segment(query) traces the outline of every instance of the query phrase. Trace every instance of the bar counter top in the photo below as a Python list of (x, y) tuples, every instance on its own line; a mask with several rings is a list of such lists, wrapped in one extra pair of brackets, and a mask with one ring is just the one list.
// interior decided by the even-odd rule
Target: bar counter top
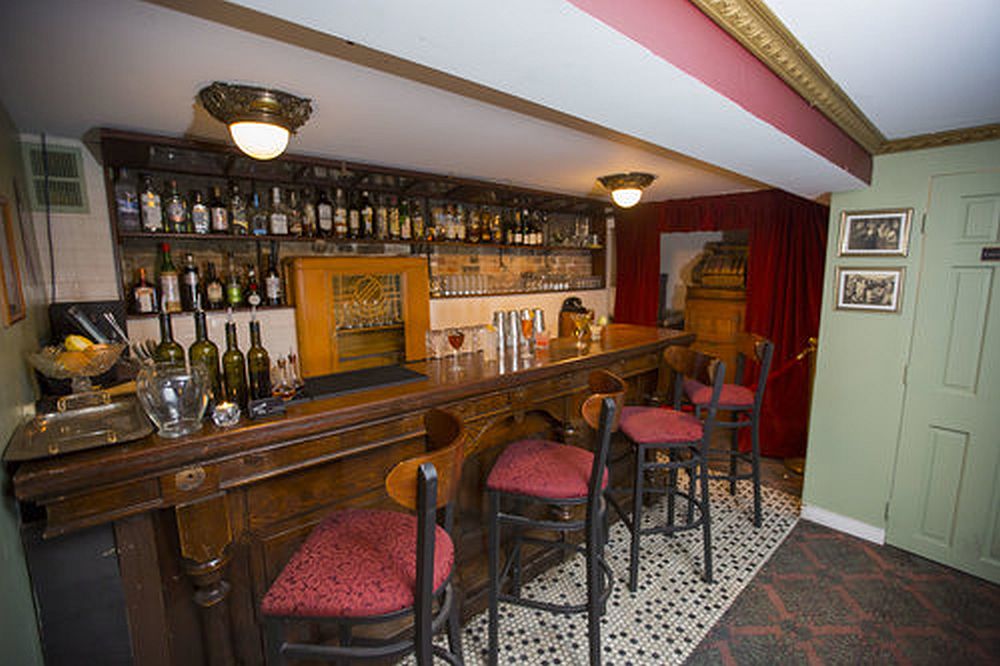
[(426, 375), (426, 379), (393, 386), (365, 390), (288, 406), (286, 414), (253, 421), (243, 418), (236, 427), (220, 429), (209, 422), (196, 434), (176, 439), (164, 439), (154, 434), (135, 442), (20, 464), (13, 478), (17, 499), (31, 501), (60, 496), (141, 476), (154, 475), (168, 469), (246, 453), (280, 443), (303, 440), (321, 433), (396, 416), (404, 404), (407, 411), (438, 407), (469, 396), (554, 377), (569, 371), (612, 366), (618, 359), (645, 349), (653, 350), (672, 344), (689, 344), (694, 336), (686, 332), (621, 324), (607, 326), (601, 339), (580, 351), (572, 338), (552, 338), (549, 350), (530, 359), (514, 359), (509, 353), (502, 361), (483, 361), (481, 353), (458, 356), (459, 371), (452, 371), (452, 358), (408, 363), (405, 367)]

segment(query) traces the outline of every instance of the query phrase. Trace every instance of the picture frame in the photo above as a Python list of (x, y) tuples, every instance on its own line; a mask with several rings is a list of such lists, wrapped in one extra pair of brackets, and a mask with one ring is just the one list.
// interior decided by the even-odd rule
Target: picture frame
[(2, 319), (5, 327), (9, 327), (26, 316), (26, 307), (17, 254), (17, 247), (13, 221), (10, 208), (10, 202), (4, 197), (0, 197), (0, 262), (0, 304), (3, 310)]
[(870, 268), (838, 267), (836, 271), (836, 308), (840, 310), (853, 310), (895, 313), (900, 311), (905, 268)]
[(907, 256), (908, 246), (913, 210), (912, 208), (860, 211), (842, 211), (839, 240), (839, 256)]

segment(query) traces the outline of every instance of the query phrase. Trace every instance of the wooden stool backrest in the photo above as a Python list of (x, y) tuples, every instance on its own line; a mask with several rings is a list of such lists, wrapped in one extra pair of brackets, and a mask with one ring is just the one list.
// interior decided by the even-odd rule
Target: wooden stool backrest
[(604, 398), (610, 398), (616, 403), (611, 428), (612, 433), (618, 430), (621, 411), (624, 404), (626, 386), (623, 380), (607, 370), (594, 370), (588, 378), (588, 384), (591, 394), (584, 402), (581, 408), (581, 412), (584, 419), (593, 430), (599, 430), (601, 409)]
[(768, 338), (752, 333), (742, 333), (736, 340), (737, 359), (735, 380), (737, 384), (742, 384), (747, 372), (746, 360), (751, 359), (758, 364), (758, 386), (763, 387), (766, 383), (773, 355), (774, 345)]
[(417, 475), (419, 468), (426, 463), (431, 463), (437, 471), (436, 509), (448, 505), (455, 497), (459, 486), (463, 462), (466, 435), (463, 423), (458, 417), (446, 411), (434, 409), (428, 411), (424, 418), (425, 428), (429, 452), (403, 460), (394, 466), (385, 479), (385, 487), (388, 495), (400, 505), (413, 511), (418, 508)]

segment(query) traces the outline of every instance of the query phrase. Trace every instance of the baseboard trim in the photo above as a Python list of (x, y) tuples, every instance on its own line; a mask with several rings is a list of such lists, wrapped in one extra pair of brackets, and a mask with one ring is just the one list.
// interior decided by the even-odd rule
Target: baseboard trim
[(801, 511), (801, 518), (851, 535), (881, 545), (885, 544), (885, 530), (852, 518), (845, 516), (812, 505), (803, 505)]

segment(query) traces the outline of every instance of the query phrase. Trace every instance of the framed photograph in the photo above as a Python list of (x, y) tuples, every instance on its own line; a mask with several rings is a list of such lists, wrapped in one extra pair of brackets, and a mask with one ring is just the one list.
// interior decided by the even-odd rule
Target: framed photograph
[(869, 211), (843, 212), (841, 218), (839, 248), (839, 256), (906, 256), (908, 251), (908, 240), (913, 209), (904, 209)]
[(0, 304), (3, 308), (3, 322), (5, 326), (9, 326), (25, 317), (26, 307), (17, 256), (16, 236), (9, 203), (6, 198), (0, 197), (0, 245)]
[(860, 310), (886, 312), (898, 312), (900, 307), (904, 268), (853, 268), (837, 267), (836, 288), (836, 308), (846, 310)]

